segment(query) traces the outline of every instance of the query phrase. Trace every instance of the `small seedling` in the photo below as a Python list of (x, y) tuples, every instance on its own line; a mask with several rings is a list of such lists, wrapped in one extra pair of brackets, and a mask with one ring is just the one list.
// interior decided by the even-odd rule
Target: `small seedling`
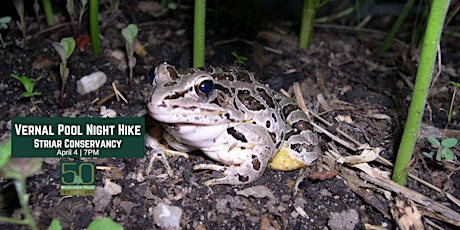
[(26, 187), (26, 178), (30, 176), (35, 172), (41, 168), (42, 163), (41, 159), (35, 158), (11, 158), (11, 138), (8, 142), (1, 146), (0, 147), (0, 172), (3, 178), (8, 179), (12, 179), (19, 199), (19, 202), (23, 212), (23, 219), (17, 219), (8, 217), (0, 216), (0, 222), (8, 223), (12, 224), (25, 225), (34, 230), (38, 229), (28, 206), (29, 195), (27, 194)]
[[(445, 112), (447, 116), (447, 123), (445, 129), (450, 123), (452, 118), (453, 110), (454, 112), (453, 105), (455, 100), (457, 88), (460, 88), (460, 83), (450, 81), (450, 83), (454, 86), (454, 90), (452, 96), (448, 112), (446, 109), (442, 108), (440, 108), (440, 110)], [(455, 108), (455, 109), (456, 110), (458, 107)]]
[(67, 66), (67, 61), (73, 52), (75, 48), (75, 40), (70, 37), (66, 37), (68, 38), (63, 38), (60, 43), (56, 42), (51, 43), (59, 55), (62, 61), (60, 64), (60, 74), (62, 79), (61, 90), (61, 114), (65, 113), (64, 112), (64, 92), (67, 79), (69, 75), (69, 69)]
[(234, 64), (241, 66), (245, 64), (245, 60), (246, 62), (248, 58), (247, 57), (238, 55), (236, 52), (232, 51), (231, 50), (231, 55), (233, 55), (236, 59), (232, 62), (234, 62)]
[(454, 154), (450, 148), (454, 147), (457, 143), (459, 141), (455, 138), (449, 138), (443, 139), (440, 143), (436, 138), (430, 137), (427, 138), (431, 144), (433, 148), (437, 148), (436, 154), (435, 152), (423, 152), (423, 154), (431, 159), (433, 159), (434, 154), (435, 155), (435, 159), (439, 162), (443, 160), (443, 159), (448, 160), (455, 160), (456, 158), (455, 154)]
[(19, 16), (20, 21), (16, 21), (16, 23), (18, 27), (21, 31), (23, 36), (24, 41), (24, 45), (27, 45), (26, 28), (25, 21), (24, 4), (23, 0), (13, 0), (13, 3), (16, 9)]
[(39, 0), (34, 0), (33, 8), (35, 13), (36, 20), (37, 26), (38, 31), (41, 31), (41, 26), (39, 17), (39, 13), (40, 7), (38, 1)]
[[(82, 20), (84, 15), (88, 8), (87, 6), (88, 0), (81, 0), (79, 1), (80, 3), (78, 7), (79, 8), (75, 7), (75, 3), (74, 0), (67, 0), (66, 7), (67, 11), (69, 14), (71, 20), (72, 28), (73, 29), (75, 38), (76, 38), (80, 37), (81, 27)], [(77, 28), (75, 28), (75, 23), (77, 15), (78, 13), (78, 19)]]
[(29, 97), (32, 105), (32, 110), (36, 110), (37, 108), (35, 104), (35, 97), (33, 96), (37, 96), (43, 94), (40, 92), (34, 92), (34, 87), (35, 83), (41, 79), (43, 77), (41, 76), (34, 80), (32, 80), (29, 78), (25, 76), (19, 76), (16, 74), (11, 74), (11, 78), (12, 77), (20, 81), (23, 85), (26, 91), (21, 94), (21, 97)]
[(126, 41), (126, 50), (128, 57), (129, 77), (129, 81), (130, 89), (132, 89), (133, 70), (136, 64), (136, 59), (134, 56), (134, 40), (138, 33), (138, 29), (136, 25), (132, 24), (129, 24), (126, 28), (122, 29), (122, 35)]
[[(3, 17), (1, 17), (0, 20), (0, 29), (6, 29), (8, 28), (8, 24), (11, 20), (11, 17), (7, 16)], [(1, 48), (4, 48), (12, 43), (13, 42), (4, 42), (3, 38), (2, 37), (0, 33), (0, 36)]]
[(37, 96), (43, 94), (40, 92), (34, 92), (33, 88), (34, 88), (35, 83), (38, 81), (43, 77), (41, 76), (34, 80), (32, 80), (29, 78), (25, 76), (19, 76), (16, 74), (10, 74), (11, 76), (12, 77), (20, 81), (23, 85), (26, 91), (21, 94), (21, 97), (30, 97)]

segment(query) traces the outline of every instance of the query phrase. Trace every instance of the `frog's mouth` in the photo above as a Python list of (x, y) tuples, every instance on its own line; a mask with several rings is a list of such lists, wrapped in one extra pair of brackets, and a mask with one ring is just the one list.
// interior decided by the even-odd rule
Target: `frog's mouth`
[(228, 113), (224, 113), (220, 111), (206, 112), (197, 112), (185, 111), (181, 110), (176, 113), (174, 111), (165, 113), (166, 112), (153, 112), (149, 110), (149, 115), (156, 120), (169, 126), (176, 125), (198, 125), (209, 126), (222, 124), (229, 123), (229, 117)]

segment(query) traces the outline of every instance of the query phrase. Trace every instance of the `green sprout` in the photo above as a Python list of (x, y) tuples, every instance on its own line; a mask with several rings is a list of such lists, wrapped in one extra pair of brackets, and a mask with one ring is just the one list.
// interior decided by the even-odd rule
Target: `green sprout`
[(235, 62), (233, 63), (240, 66), (245, 64), (245, 61), (249, 60), (248, 59), (247, 57), (238, 55), (236, 52), (232, 51), (231, 50), (231, 55), (233, 55), (236, 59), (232, 62)]
[(455, 154), (453, 152), (450, 148), (454, 147), (458, 142), (459, 141), (455, 138), (449, 138), (443, 139), (440, 143), (436, 138), (432, 137), (428, 137), (427, 139), (431, 144), (433, 148), (437, 148), (436, 154), (435, 152), (423, 152), (424, 155), (429, 158), (432, 159), (434, 155), (436, 155), (436, 159), (439, 163), (442, 159), (449, 160), (455, 160), (456, 158)]
[(29, 78), (25, 76), (19, 76), (16, 74), (10, 74), (11, 76), (12, 77), (20, 81), (23, 85), (26, 91), (21, 94), (21, 97), (31, 97), (41, 95), (43, 94), (40, 92), (34, 92), (34, 86), (36, 82), (42, 78), (42, 76), (41, 76), (34, 80), (32, 80)]
[(121, 32), (123, 37), (126, 41), (126, 51), (128, 55), (129, 78), (129, 81), (130, 89), (132, 89), (133, 70), (136, 64), (136, 59), (134, 56), (134, 40), (138, 33), (138, 29), (136, 25), (132, 24), (130, 24), (125, 28), (123, 28)]
[(27, 225), (30, 229), (34, 230), (38, 229), (38, 228), (33, 218), (28, 206), (29, 195), (27, 194), (26, 187), (26, 178), (30, 176), (34, 173), (41, 168), (42, 162), (39, 158), (11, 158), (11, 153), (12, 149), (11, 142), (10, 138), (4, 145), (0, 146), (0, 172), (3, 178), (8, 179), (12, 179), (18, 196), (20, 205), (23, 211), (24, 219), (18, 219), (7, 217), (1, 216), (0, 221), (5, 223), (21, 225)]
[[(6, 29), (8, 28), (8, 24), (11, 20), (11, 17), (7, 16), (3, 17), (1, 17), (0, 20), (0, 29)], [(3, 48), (4, 48), (12, 43), (13, 42), (4, 42), (3, 38), (2, 37), (0, 33), (0, 40), (1, 44), (0, 47)]]
[(16, 74), (11, 74), (11, 78), (12, 77), (20, 81), (23, 85), (26, 91), (21, 94), (21, 97), (29, 97), (32, 105), (32, 108), (35, 110), (37, 108), (35, 104), (35, 98), (34, 96), (42, 95), (42, 93), (40, 92), (36, 92), (34, 91), (34, 87), (35, 83), (41, 79), (43, 77), (41, 76), (34, 80), (32, 80), (29, 78), (25, 76), (19, 76)]
[[(68, 13), (69, 13), (70, 18), (73, 31), (76, 38), (80, 37), (81, 31), (81, 25), (83, 17), (88, 8), (87, 6), (88, 0), (80, 0), (79, 8), (75, 7), (75, 3), (74, 0), (67, 0), (66, 8)], [(77, 15), (78, 13), (78, 22), (77, 24), (75, 23)], [(74, 27), (77, 26), (77, 28)]]
[(69, 69), (67, 66), (67, 61), (73, 52), (75, 48), (75, 40), (70, 37), (66, 37), (68, 38), (63, 38), (60, 43), (56, 42), (51, 43), (59, 55), (62, 61), (60, 64), (60, 74), (62, 79), (61, 90), (61, 96), (60, 100), (61, 104), (61, 114), (65, 113), (64, 112), (64, 92), (67, 79), (69, 75)]
[[(460, 83), (450, 81), (450, 83), (454, 86), (454, 90), (452, 96), (448, 112), (446, 109), (442, 108), (438, 109), (445, 112), (447, 116), (447, 123), (445, 129), (450, 124), (453, 112), (453, 106), (455, 99), (457, 88), (460, 88)], [(458, 108), (457, 106), (456, 110)]]

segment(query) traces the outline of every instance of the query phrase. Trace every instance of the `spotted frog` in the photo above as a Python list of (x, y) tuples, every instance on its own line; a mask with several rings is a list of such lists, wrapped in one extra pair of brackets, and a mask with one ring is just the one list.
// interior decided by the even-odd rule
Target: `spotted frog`
[(252, 73), (238, 70), (234, 67), (175, 70), (174, 66), (164, 63), (156, 67), (152, 93), (147, 106), (149, 115), (160, 123), (163, 128), (162, 136), (152, 134), (146, 135), (146, 146), (150, 148), (147, 154), (162, 159), (163, 163), (167, 164), (164, 156), (168, 150), (160, 144), (162, 139), (170, 147), (183, 153), (195, 150), (200, 150), (207, 156), (220, 164), (200, 164), (194, 165), (193, 170), (215, 170), (224, 176), (205, 181), (206, 185), (226, 184), (235, 185), (247, 184), (256, 181), (263, 173), (267, 167), (278, 170), (292, 170), (312, 165), (321, 154), (316, 133), (312, 132), (312, 127), (304, 113), (293, 100), (258, 82)]

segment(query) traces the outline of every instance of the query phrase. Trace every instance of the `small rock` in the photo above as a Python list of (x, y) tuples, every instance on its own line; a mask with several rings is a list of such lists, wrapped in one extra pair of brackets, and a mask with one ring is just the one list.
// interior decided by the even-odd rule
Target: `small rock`
[(252, 196), (256, 198), (267, 198), (272, 201), (276, 201), (277, 200), (273, 194), (270, 190), (270, 189), (265, 186), (261, 186), (263, 185), (259, 186), (255, 186), (247, 188), (244, 189), (236, 192), (237, 195), (240, 195), (246, 197)]
[(153, 210), (153, 217), (156, 225), (162, 229), (179, 229), (182, 212), (182, 209), (178, 207), (174, 206), (170, 206), (163, 203), (159, 203)]
[(358, 210), (351, 209), (347, 210), (346, 210), (339, 213), (333, 212), (329, 217), (328, 225), (331, 230), (343, 230), (354, 229), (356, 225), (359, 221), (359, 215), (357, 211)]
[(104, 190), (111, 195), (116, 195), (122, 192), (122, 187), (119, 185), (110, 181), (110, 179), (106, 179), (105, 181)]
[(82, 95), (83, 95), (96, 90), (104, 84), (106, 83), (107, 79), (106, 74), (100, 70), (89, 75), (82, 77), (81, 79), (77, 81), (77, 92)]
[(104, 211), (106, 207), (110, 204), (112, 196), (101, 187), (100, 186), (96, 186), (95, 197), (94, 195), (93, 201), (95, 208), (96, 212), (100, 212)]

